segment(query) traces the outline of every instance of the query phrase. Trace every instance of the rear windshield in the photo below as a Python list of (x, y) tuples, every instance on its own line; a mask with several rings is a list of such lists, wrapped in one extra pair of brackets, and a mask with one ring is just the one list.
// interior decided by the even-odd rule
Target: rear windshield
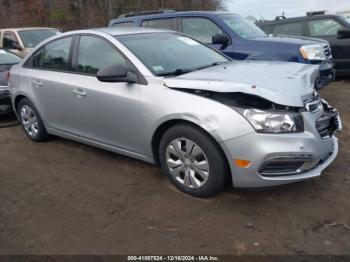
[(60, 33), (60, 31), (56, 29), (37, 29), (33, 30), (27, 30), (19, 31), (19, 34), (25, 48), (33, 48), (41, 42), (45, 40), (50, 37)]
[(0, 65), (11, 64), (15, 64), (20, 62), (18, 61), (22, 60), (17, 56), (11, 53), (4, 50), (0, 49)]
[(238, 15), (220, 15), (220, 17), (227, 26), (229, 26), (232, 31), (242, 38), (247, 39), (251, 39), (255, 38), (266, 37), (266, 34), (258, 27), (255, 24), (248, 20)]

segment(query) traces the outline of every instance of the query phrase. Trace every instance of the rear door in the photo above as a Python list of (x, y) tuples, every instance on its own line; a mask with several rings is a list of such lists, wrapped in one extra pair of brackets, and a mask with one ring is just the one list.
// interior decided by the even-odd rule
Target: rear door
[(75, 123), (75, 119), (72, 117), (74, 98), (71, 74), (70, 70), (71, 66), (71, 57), (74, 40), (74, 37), (65, 37), (49, 43), (36, 52), (26, 63), (24, 66), (27, 70), (28, 84), (30, 85), (34, 95), (36, 104), (48, 126), (48, 127), (67, 132), (76, 134), (78, 132), (73, 127)]
[(342, 24), (333, 18), (325, 18), (323, 19), (316, 19), (308, 21), (308, 33), (310, 37), (320, 38), (327, 40), (330, 44), (332, 49), (332, 53), (336, 66), (337, 73), (346, 71), (350, 72), (350, 39), (338, 39), (338, 30), (343, 28)]

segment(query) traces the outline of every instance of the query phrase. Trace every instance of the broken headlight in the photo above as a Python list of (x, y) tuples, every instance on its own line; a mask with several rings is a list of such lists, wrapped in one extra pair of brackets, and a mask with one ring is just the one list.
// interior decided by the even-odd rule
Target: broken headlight
[(257, 132), (264, 133), (295, 133), (304, 131), (304, 127), (302, 115), (298, 113), (288, 112), (282, 112), (264, 111), (256, 109), (245, 109), (241, 112), (245, 118), (250, 122)]

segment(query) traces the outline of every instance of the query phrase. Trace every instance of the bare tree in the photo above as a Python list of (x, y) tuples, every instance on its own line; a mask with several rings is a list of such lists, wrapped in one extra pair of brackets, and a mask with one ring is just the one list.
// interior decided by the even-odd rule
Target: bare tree
[(7, 27), (30, 26), (49, 26), (61, 28), (68, 30), (83, 28), (106, 26), (111, 19), (119, 16), (120, 14), (125, 13), (164, 9), (191, 10), (214, 10), (223, 9), (223, 0), (24, 0), (0, 0), (0, 27)]

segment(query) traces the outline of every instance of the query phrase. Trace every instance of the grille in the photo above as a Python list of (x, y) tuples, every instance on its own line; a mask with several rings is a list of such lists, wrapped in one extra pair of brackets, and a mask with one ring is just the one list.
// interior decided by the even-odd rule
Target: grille
[(323, 46), (326, 58), (328, 59), (332, 59), (332, 55), (330, 46), (327, 44), (323, 45)]
[(0, 98), (6, 98), (10, 96), (10, 94), (9, 90), (1, 90), (0, 88)]

